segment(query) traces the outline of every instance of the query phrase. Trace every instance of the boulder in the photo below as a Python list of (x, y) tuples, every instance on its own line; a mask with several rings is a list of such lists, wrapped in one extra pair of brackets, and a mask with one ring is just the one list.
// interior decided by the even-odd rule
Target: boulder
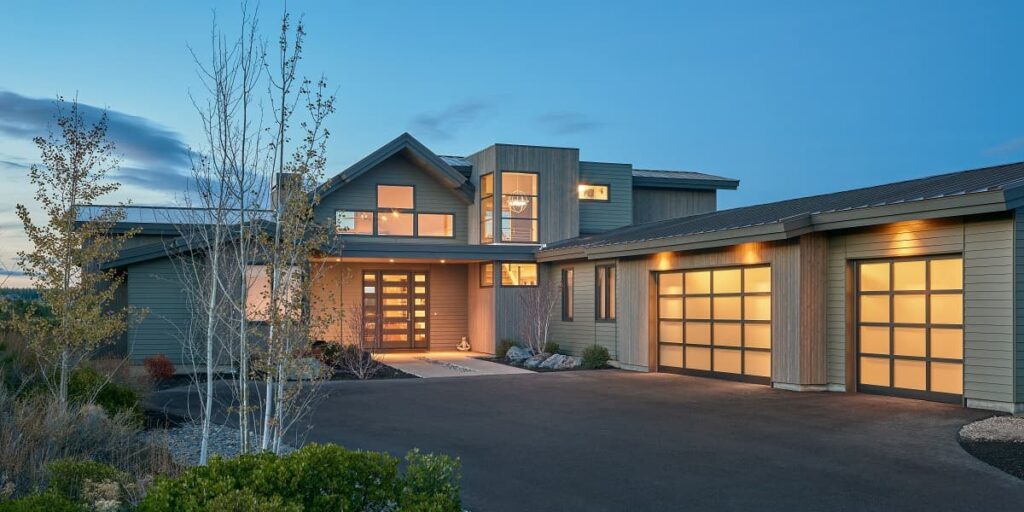
[(516, 346), (512, 346), (506, 354), (506, 360), (511, 363), (519, 363), (528, 359), (533, 355), (529, 349), (522, 347)]
[(322, 376), (325, 371), (324, 367), (320, 361), (316, 358), (308, 357), (310, 358), (301, 358), (295, 361), (295, 367), (288, 372), (287, 378), (291, 381), (299, 381), (314, 380)]
[(547, 359), (552, 356), (551, 354), (545, 353), (541, 353), (532, 356), (525, 360), (523, 364), (524, 367), (530, 369), (534, 369), (538, 367)]
[(539, 368), (558, 370), (570, 369), (580, 367), (582, 363), (581, 359), (576, 357), (560, 354), (555, 354), (550, 357), (541, 364)]

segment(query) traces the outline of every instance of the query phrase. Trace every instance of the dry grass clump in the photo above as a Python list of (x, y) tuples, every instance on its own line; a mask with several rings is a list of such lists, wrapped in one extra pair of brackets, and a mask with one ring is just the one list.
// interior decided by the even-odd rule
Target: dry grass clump
[(47, 466), (50, 462), (61, 459), (89, 460), (109, 465), (127, 474), (134, 482), (133, 487), (141, 494), (155, 475), (175, 475), (179, 470), (173, 462), (165, 445), (143, 441), (137, 421), (127, 415), (108, 417), (101, 407), (89, 404), (63, 409), (46, 393), (16, 397), (0, 385), (0, 499), (23, 496), (46, 488), (49, 477)]

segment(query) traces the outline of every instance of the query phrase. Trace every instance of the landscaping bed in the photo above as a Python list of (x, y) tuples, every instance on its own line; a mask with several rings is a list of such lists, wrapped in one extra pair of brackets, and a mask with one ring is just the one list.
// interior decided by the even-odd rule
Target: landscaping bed
[(610, 358), (606, 348), (595, 345), (587, 348), (581, 357), (572, 356), (560, 353), (558, 344), (549, 342), (544, 347), (544, 351), (539, 351), (508, 341), (504, 341), (499, 349), (497, 357), (483, 359), (488, 361), (538, 372), (553, 372), (583, 369), (597, 369), (610, 368), (607, 363)]
[(417, 376), (407, 373), (388, 365), (381, 363), (381, 367), (376, 371), (367, 377), (361, 378), (349, 371), (340, 368), (336, 368), (334, 373), (330, 380), (338, 381), (341, 380), (367, 380), (390, 379), (420, 378)]
[(967, 425), (960, 430), (958, 440), (965, 451), (986, 463), (1018, 478), (1024, 479), (1024, 417), (1010, 416), (994, 416)]

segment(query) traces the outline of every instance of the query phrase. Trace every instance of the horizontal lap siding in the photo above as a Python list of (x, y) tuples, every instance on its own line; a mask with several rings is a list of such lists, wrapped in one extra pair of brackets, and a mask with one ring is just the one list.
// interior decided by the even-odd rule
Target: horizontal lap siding
[(467, 324), (469, 340), (473, 350), (478, 352), (495, 353), (494, 306), (494, 287), (480, 287), (480, 264), (475, 263), (467, 266), (467, 277), (468, 315)]
[[(559, 343), (561, 349), (573, 355), (580, 355), (586, 347), (596, 344), (606, 347), (612, 358), (616, 359), (616, 323), (608, 322), (597, 322), (595, 316), (595, 293), (596, 265), (614, 263), (610, 260), (603, 262), (593, 262), (589, 261), (567, 264), (551, 265), (547, 273), (549, 279), (553, 279), (560, 284), (562, 269), (570, 268), (574, 269), (574, 319), (570, 321), (563, 321), (561, 315), (561, 297), (552, 313), (549, 340)], [(617, 280), (621, 283), (621, 276)]]
[(418, 243), (468, 243), (468, 211), (464, 202), (459, 199), (454, 191), (401, 155), (395, 155), (381, 163), (378, 167), (369, 171), (331, 193), (321, 198), (321, 202), (316, 208), (315, 215), (318, 222), (333, 224), (336, 210), (376, 211), (377, 184), (404, 185), (415, 185), (414, 205), (417, 212), (430, 213), (450, 213), (454, 215), (454, 238), (423, 237), (412, 239), (408, 237), (371, 236), (349, 235), (347, 239), (380, 242), (409, 242), (414, 239)]
[(971, 218), (964, 220), (942, 221), (919, 221), (896, 223), (876, 229), (833, 235), (829, 241), (828, 285), (828, 375), (830, 384), (846, 383), (846, 355), (847, 345), (846, 332), (846, 269), (849, 261), (885, 257), (906, 257), (962, 253), (964, 260), (964, 301), (965, 398), (1009, 402), (1013, 400), (1013, 225), (1009, 218)]
[(126, 301), (131, 307), (146, 308), (149, 312), (140, 323), (130, 328), (128, 335), (128, 344), (130, 348), (130, 357), (133, 363), (139, 363), (147, 357), (158, 354), (166, 355), (177, 365), (187, 364), (183, 356), (182, 345), (188, 334), (191, 318), (187, 297), (174, 263), (168, 257), (127, 267)]
[(631, 224), (632, 220), (633, 199), (632, 182), (632, 166), (628, 164), (621, 164), (590, 162), (580, 162), (579, 173), (579, 181), (586, 184), (605, 185), (609, 186), (609, 201), (579, 201), (579, 210), (580, 222), (579, 229), (581, 234), (596, 233)]

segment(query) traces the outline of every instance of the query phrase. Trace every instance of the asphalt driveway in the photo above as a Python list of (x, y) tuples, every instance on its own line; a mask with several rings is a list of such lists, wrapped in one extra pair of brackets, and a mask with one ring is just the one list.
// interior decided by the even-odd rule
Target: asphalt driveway
[(991, 414), (937, 403), (856, 394), (792, 393), (755, 385), (683, 376), (612, 371), (585, 371), (548, 374), (329, 383), (328, 396), (312, 417), (308, 441), (335, 442), (351, 448), (385, 450), (400, 455), (412, 447), (461, 457), (465, 507), (471, 511), (728, 510), (892, 510), (909, 511), (964, 510), (987, 511), (1020, 510), (1024, 503), (1024, 483), (969, 456), (955, 442), (960, 425)]

